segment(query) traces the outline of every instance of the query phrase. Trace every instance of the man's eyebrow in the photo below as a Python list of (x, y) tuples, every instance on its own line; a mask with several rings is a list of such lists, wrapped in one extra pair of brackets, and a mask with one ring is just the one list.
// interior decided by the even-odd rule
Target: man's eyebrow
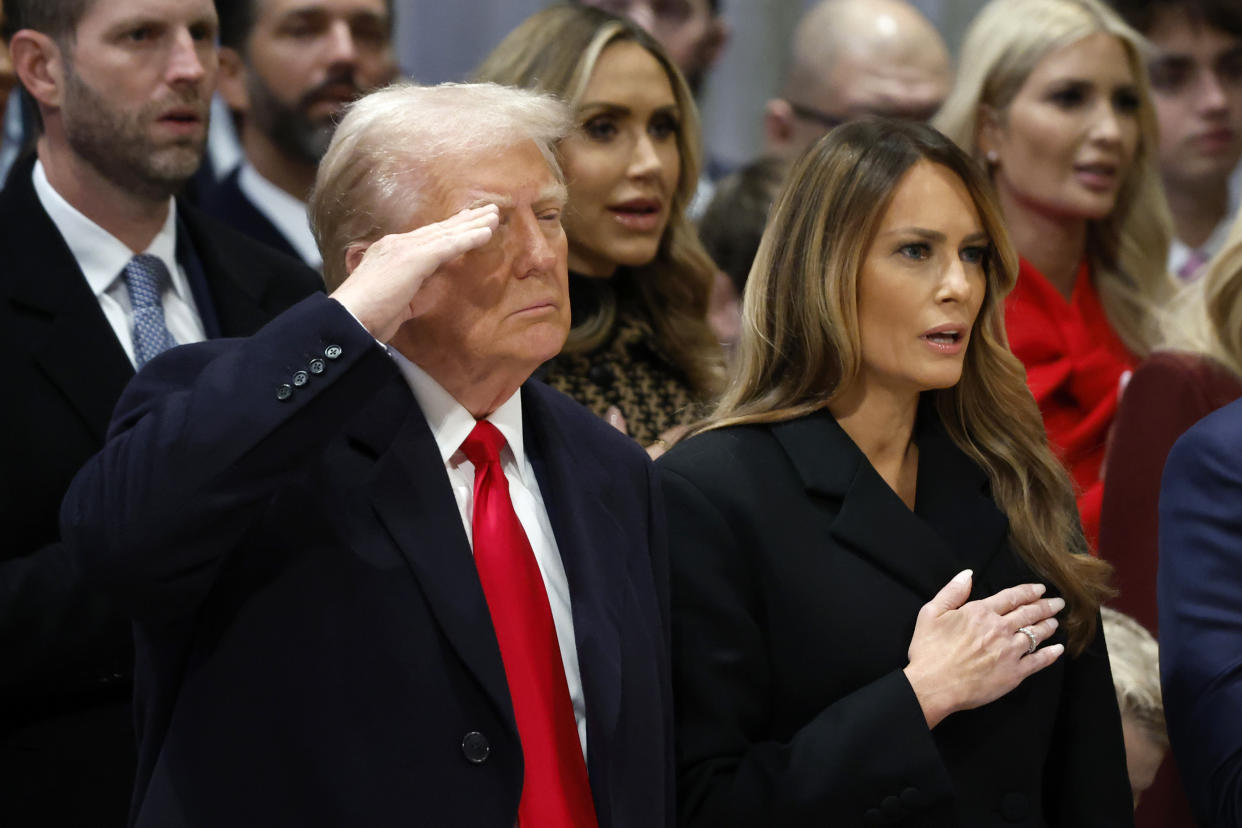
[(485, 192), (479, 192), (469, 201), (463, 205), (461, 209), (472, 209), (489, 204), (495, 204), (498, 208), (505, 209), (510, 208), (514, 205), (514, 201), (511, 195)]
[(536, 199), (536, 203), (541, 203), (554, 202), (562, 207), (568, 200), (568, 194), (566, 185), (558, 182), (545, 187), (539, 194)]

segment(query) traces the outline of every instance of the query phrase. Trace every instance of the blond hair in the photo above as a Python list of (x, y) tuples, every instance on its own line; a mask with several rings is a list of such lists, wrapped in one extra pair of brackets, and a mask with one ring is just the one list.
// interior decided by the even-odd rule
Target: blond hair
[(1100, 0), (991, 0), (974, 19), (964, 39), (956, 84), (932, 123), (983, 164), (978, 142), (981, 117), (985, 109), (1001, 118), (1037, 65), (1048, 55), (1100, 31), (1116, 37), (1124, 51), (1138, 91), (1140, 136), (1133, 163), (1119, 191), (1113, 211), (1106, 219), (1088, 222), (1087, 253), (1103, 306), (1114, 330), (1131, 351), (1145, 357), (1163, 336), (1158, 307), (1175, 294), (1177, 285), (1165, 266), (1173, 229), (1159, 176), (1156, 155), (1158, 130), (1144, 59), (1146, 41)]
[(1100, 610), (1114, 685), (1121, 714), (1141, 726), (1159, 747), (1167, 748), (1169, 743), (1162, 701), (1159, 666), (1159, 649), (1156, 639), (1133, 618), (1112, 608), (1105, 607)]
[[(488, 55), (474, 74), (475, 79), (555, 93), (576, 111), (602, 52), (617, 42), (637, 42), (657, 60), (666, 73), (681, 117), (676, 139), (681, 165), (668, 222), (653, 261), (630, 269), (660, 345), (700, 394), (707, 395), (718, 389), (722, 376), (722, 354), (707, 322), (707, 310), (715, 269), (685, 212), (697, 188), (700, 165), (700, 126), (694, 98), (680, 71), (657, 42), (636, 25), (593, 8), (573, 5), (554, 5), (527, 18)], [(603, 302), (597, 315), (574, 325), (563, 350), (579, 354), (600, 347), (610, 334), (617, 314), (616, 300)], [(576, 239), (568, 238), (572, 249)]]
[(384, 235), (405, 229), (404, 224), (423, 206), (429, 195), (448, 185), (449, 162), (463, 163), (531, 140), (538, 146), (558, 180), (563, 180), (553, 146), (570, 130), (568, 110), (553, 96), (491, 84), (443, 84), (431, 87), (399, 82), (365, 96), (352, 104), (338, 127), (320, 165), (308, 207), (310, 222), (324, 262), (324, 278), (329, 291), (344, 281), (346, 248), (356, 241), (373, 241)]
[(697, 430), (788, 420), (818, 410), (859, 376), (862, 360), (858, 313), (858, 283), (865, 254), (905, 173), (920, 160), (944, 166), (959, 177), (970, 193), (991, 244), (986, 269), (987, 289), (972, 331), (960, 381), (952, 388), (931, 392), (941, 420), (954, 443), (988, 474), (994, 499), (1009, 521), (1011, 542), (1019, 556), (1060, 590), (1069, 608), (1065, 627), (1073, 653), (1080, 652), (1094, 636), (1098, 606), (1111, 592), (1107, 584), (1111, 566), (1087, 554), (1069, 478), (1049, 448), (1039, 410), (1025, 382), (1024, 368), (1009, 350), (1004, 324), (1004, 298), (1017, 279), (1017, 262), (996, 203), (980, 171), (956, 145), (926, 125), (890, 119), (867, 119), (840, 126), (821, 139), (798, 161), (776, 203), (747, 282), (736, 372), (712, 415)]
[(1212, 259), (1202, 277), (1188, 286), (1178, 298), (1175, 314), (1176, 322), (1170, 326), (1163, 347), (1194, 351), (1212, 358), (1242, 379), (1242, 213), (1238, 213), (1222, 248)]

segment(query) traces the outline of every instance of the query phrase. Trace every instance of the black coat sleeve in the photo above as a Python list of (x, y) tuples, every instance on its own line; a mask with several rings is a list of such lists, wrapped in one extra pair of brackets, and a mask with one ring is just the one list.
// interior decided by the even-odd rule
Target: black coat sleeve
[[(343, 419), (396, 371), (372, 337), (335, 301), (319, 294), (303, 301), (245, 340), (215, 340), (172, 350), (146, 365), (119, 401), (105, 446), (76, 476), (62, 505), (61, 530), (88, 578), (113, 596), (135, 618), (166, 618), (191, 614), (211, 587), (225, 554), (257, 523), (275, 490), (315, 455), (314, 449), (338, 430)], [(299, 370), (308, 370), (306, 385), (295, 387), (292, 377)], [(309, 372), (310, 360), (322, 360), (322, 374)]]
[(1097, 618), (1097, 633), (1090, 645), (1077, 657), (1065, 656), (1065, 677), (1049, 750), (1045, 762), (1045, 811), (1051, 824), (1065, 828), (1087, 828), (1091, 826), (1133, 826), (1133, 809), (1121, 723), (1103, 630)]

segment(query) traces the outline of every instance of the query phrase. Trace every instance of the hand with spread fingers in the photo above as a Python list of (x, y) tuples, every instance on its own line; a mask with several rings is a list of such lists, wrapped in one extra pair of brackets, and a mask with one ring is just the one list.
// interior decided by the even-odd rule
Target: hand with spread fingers
[(1066, 606), (1061, 597), (1043, 598), (1044, 584), (1024, 584), (1005, 589), (988, 597), (967, 603), (972, 579), (971, 569), (962, 571), (920, 610), (909, 649), (909, 663), (904, 671), (932, 728), (953, 712), (979, 707), (1005, 695), (1029, 676), (1052, 664), (1065, 651), (1061, 643), (1039, 648), (1055, 631), (1058, 625), (1055, 615)]
[(331, 296), (343, 305), (379, 342), (388, 342), (404, 322), (417, 315), (416, 295), (426, 280), (444, 264), (487, 243), (498, 225), (500, 212), (495, 204), (487, 204), (465, 209), (444, 220), (426, 225), (407, 232), (387, 235), (370, 244), (356, 242), (346, 250), (346, 266), (350, 274)]

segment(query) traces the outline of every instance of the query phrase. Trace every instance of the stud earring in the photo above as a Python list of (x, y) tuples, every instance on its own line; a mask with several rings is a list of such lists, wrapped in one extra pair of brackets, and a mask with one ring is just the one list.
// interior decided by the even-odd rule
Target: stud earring
[(986, 163), (990, 166), (996, 166), (999, 162), (999, 154), (994, 150), (988, 150), (985, 154)]

